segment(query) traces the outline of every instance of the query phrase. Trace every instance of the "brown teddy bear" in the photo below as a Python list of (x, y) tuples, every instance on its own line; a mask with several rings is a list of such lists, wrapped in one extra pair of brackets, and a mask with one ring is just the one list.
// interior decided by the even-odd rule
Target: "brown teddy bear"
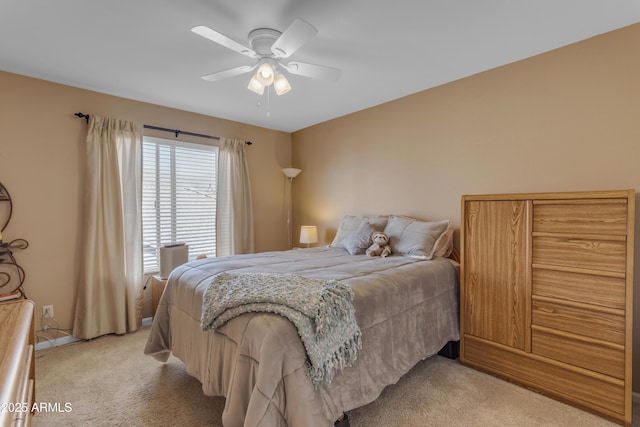
[(366, 251), (366, 255), (371, 256), (377, 256), (386, 257), (392, 253), (391, 247), (388, 243), (390, 238), (383, 232), (379, 232), (377, 231), (372, 234), (371, 238), (373, 243)]

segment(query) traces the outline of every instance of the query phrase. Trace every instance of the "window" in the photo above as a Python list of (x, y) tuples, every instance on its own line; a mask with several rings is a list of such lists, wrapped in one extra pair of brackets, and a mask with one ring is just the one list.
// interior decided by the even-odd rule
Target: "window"
[(216, 187), (218, 147), (149, 137), (144, 137), (142, 152), (143, 166), (142, 193), (143, 260), (145, 273), (159, 272), (159, 248), (164, 245), (177, 242), (189, 244), (190, 261), (200, 254), (215, 256), (216, 252)]

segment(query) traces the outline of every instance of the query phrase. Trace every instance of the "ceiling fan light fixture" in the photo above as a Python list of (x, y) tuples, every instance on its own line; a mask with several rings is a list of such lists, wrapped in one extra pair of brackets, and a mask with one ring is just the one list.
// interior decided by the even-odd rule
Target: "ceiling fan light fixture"
[(251, 31), (248, 36), (250, 48), (210, 28), (203, 25), (192, 28), (192, 32), (219, 45), (256, 60), (253, 66), (245, 65), (215, 72), (201, 77), (205, 80), (214, 82), (246, 73), (253, 72), (247, 88), (259, 95), (263, 95), (266, 87), (269, 96), (269, 86), (273, 85), (275, 93), (279, 96), (288, 93), (292, 89), (291, 85), (278, 67), (293, 75), (313, 78), (321, 80), (336, 81), (340, 78), (342, 70), (335, 68), (296, 61), (285, 63), (281, 62), (283, 58), (288, 58), (317, 34), (318, 30), (306, 21), (297, 17), (284, 32), (268, 28), (258, 28)]
[(265, 62), (260, 65), (255, 76), (256, 79), (264, 86), (268, 86), (272, 84), (274, 80), (274, 71), (270, 63)]
[(275, 91), (278, 96), (285, 94), (291, 90), (291, 86), (290, 84), (284, 75), (280, 73), (279, 73), (275, 75), (274, 79), (273, 84)]
[(258, 80), (256, 75), (254, 75), (249, 82), (248, 89), (255, 93), (259, 95), (263, 95), (265, 86)]

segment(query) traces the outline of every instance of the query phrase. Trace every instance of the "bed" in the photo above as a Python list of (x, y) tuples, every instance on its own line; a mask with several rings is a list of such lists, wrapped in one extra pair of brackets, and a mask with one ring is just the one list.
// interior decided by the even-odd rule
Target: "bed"
[[(346, 412), (375, 400), (386, 386), (394, 383), (419, 361), (437, 353), (450, 342), (459, 341), (458, 276), (455, 261), (440, 255), (441, 240), (449, 233), (448, 222), (422, 222), (404, 217), (345, 217), (331, 246), (206, 259), (184, 264), (170, 274), (153, 322), (145, 353), (165, 362), (171, 352), (184, 363), (188, 373), (200, 381), (205, 395), (226, 397), (222, 420), (224, 427), (330, 426)], [(305, 350), (295, 326), (284, 317), (273, 313), (246, 313), (235, 317), (213, 331), (202, 332), (201, 323), (203, 295), (213, 279), (222, 272), (292, 274), (321, 279), (334, 279), (347, 284), (352, 290), (356, 318), (361, 331), (362, 346), (353, 365), (340, 371), (330, 383), (323, 382), (315, 387), (309, 376)], [(385, 258), (362, 255), (367, 239), (354, 243), (355, 237), (368, 235), (372, 227), (389, 233), (395, 254)], [(421, 240), (419, 251), (415, 251), (417, 234)]]

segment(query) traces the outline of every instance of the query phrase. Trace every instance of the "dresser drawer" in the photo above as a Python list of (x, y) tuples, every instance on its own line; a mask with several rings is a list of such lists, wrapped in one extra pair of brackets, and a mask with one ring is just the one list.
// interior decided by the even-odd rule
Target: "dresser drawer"
[(534, 265), (532, 272), (532, 295), (543, 296), (608, 307), (621, 310), (625, 310), (625, 273), (614, 273), (597, 275), (554, 268), (544, 268)]
[(598, 269), (608, 271), (626, 272), (626, 240), (623, 235), (618, 239), (612, 238), (600, 239), (591, 235), (581, 236), (577, 235), (557, 236), (540, 233), (533, 233), (533, 263), (565, 266), (569, 267)]
[(627, 199), (577, 199), (575, 200), (538, 200), (533, 202), (534, 209), (533, 222), (533, 232), (541, 232), (581, 233), (613, 235), (627, 235)]
[(518, 382), (532, 388), (581, 406), (590, 410), (594, 410), (618, 420), (622, 420), (625, 412), (625, 395), (624, 386), (622, 381), (606, 377), (589, 371), (583, 372), (578, 368), (534, 355), (520, 352), (482, 340), (471, 337), (464, 347), (466, 363), (510, 380)]
[(540, 326), (532, 325), (532, 353), (617, 378), (624, 379), (624, 353), (623, 346), (605, 343), (600, 343), (595, 340), (583, 339), (558, 332)]
[(538, 325), (621, 345), (624, 345), (625, 335), (624, 315), (615, 313), (615, 310), (601, 311), (592, 308), (560, 303), (534, 296), (532, 302), (532, 325)]

